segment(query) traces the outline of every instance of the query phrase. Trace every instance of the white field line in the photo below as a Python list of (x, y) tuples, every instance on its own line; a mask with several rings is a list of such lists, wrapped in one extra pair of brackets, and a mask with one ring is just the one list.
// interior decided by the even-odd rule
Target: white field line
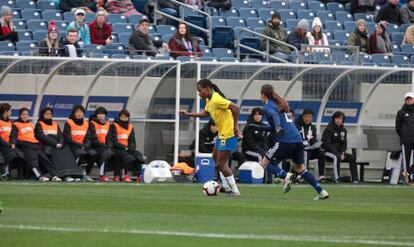
[(60, 227), (28, 225), (10, 225), (0, 224), (0, 228), (4, 229), (23, 230), (48, 231), (56, 232), (103, 233), (128, 234), (141, 235), (175, 236), (180, 237), (207, 238), (227, 239), (232, 240), (258, 240), (281, 241), (310, 242), (333, 243), (344, 243), (351, 244), (372, 245), (397, 246), (414, 246), (414, 242), (408, 242), (398, 241), (397, 238), (392, 237), (393, 240), (387, 240), (375, 239), (345, 236), (336, 237), (330, 236), (312, 236), (290, 235), (270, 235), (248, 234), (235, 234), (213, 233), (202, 233), (178, 231), (163, 231), (151, 230), (129, 229), (120, 229), (98, 228), (94, 229), (88, 228)]

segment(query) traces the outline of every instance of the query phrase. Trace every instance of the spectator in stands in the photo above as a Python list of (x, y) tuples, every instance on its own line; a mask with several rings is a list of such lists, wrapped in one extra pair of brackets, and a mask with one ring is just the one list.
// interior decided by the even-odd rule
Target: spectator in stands
[(171, 37), (171, 38), (168, 45), (170, 49), (170, 55), (175, 58), (179, 56), (186, 56), (198, 58), (198, 57), (202, 57), (202, 52), (198, 40), (192, 36), (186, 23), (181, 23), (178, 25), (178, 29), (175, 35)]
[(77, 9), (76, 9), (74, 13), (75, 17), (75, 21), (72, 22), (68, 25), (67, 30), (71, 30), (74, 29), (78, 30), (78, 35), (77, 37), (79, 45), (82, 46), (86, 44), (91, 44), (89, 27), (85, 21), (85, 12), (83, 9), (79, 8)]
[[(347, 43), (350, 46), (358, 46), (360, 52), (368, 54), (370, 53), (369, 40), (366, 23), (364, 19), (359, 19), (356, 23), (356, 28), (354, 32), (350, 34)], [(357, 50), (351, 49), (350, 48), (350, 53), (355, 53), (356, 51)]]
[(169, 49), (167, 44), (160, 41), (156, 41), (151, 38), (149, 34), (149, 22), (148, 18), (144, 16), (139, 22), (138, 28), (132, 33), (129, 39), (129, 51), (131, 55), (144, 54), (148, 56), (155, 56), (161, 52), (156, 47), (162, 47), (161, 51)]
[(1, 26), (0, 33), (0, 41), (3, 41), (8, 40), (14, 43), (18, 42), (18, 36), (13, 23), (13, 16), (12, 9), (7, 6), (2, 6), (0, 10), (0, 22)]
[(207, 6), (212, 7), (219, 9), (230, 10), (232, 6), (231, 1), (227, 0), (209, 0), (205, 2), (207, 2)]
[(54, 57), (59, 56), (61, 48), (60, 43), (58, 37), (58, 30), (56, 25), (53, 21), (49, 23), (48, 28), (48, 34), (46, 38), (42, 41), (40, 43), (38, 48), (39, 50), (39, 55), (42, 56), (50, 56)]
[(77, 41), (78, 32), (77, 29), (72, 29), (67, 32), (67, 33), (66, 37), (61, 41), (61, 47), (59, 56), (66, 57), (82, 57), (82, 51), (80, 46)]
[[(325, 46), (329, 45), (328, 39), (326, 34), (323, 32), (322, 28), (323, 26), (321, 21), (319, 17), (315, 17), (312, 23), (312, 31), (307, 33), (308, 40), (310, 45), (320, 45), (318, 46), (325, 45)], [(312, 51), (319, 52), (324, 52), (329, 53), (331, 49), (327, 48), (312, 48)]]
[[(276, 39), (285, 43), (287, 40), (288, 33), (282, 28), (281, 23), (281, 18), (280, 13), (276, 12), (272, 14), (272, 16), (271, 20), (267, 24), (263, 34), (271, 38)], [(287, 60), (291, 51), (289, 47), (279, 44), (275, 42), (269, 41), (269, 53), (274, 55), (282, 59)], [(266, 50), (266, 39), (263, 39), (262, 44), (262, 49)]]
[(128, 16), (129, 15), (140, 14), (135, 8), (131, 0), (108, 0), (105, 5), (105, 8), (109, 13), (114, 14), (123, 14)]
[(350, 3), (350, 12), (351, 14), (360, 13), (374, 14), (375, 12), (375, 4), (376, 6), (375, 0), (351, 0)]
[(317, 135), (317, 131), (316, 126), (312, 124), (314, 112), (310, 109), (304, 109), (302, 114), (296, 122), (296, 126), (301, 134), (303, 142), (305, 149), (305, 158), (306, 170), (310, 159), (318, 159), (319, 180), (324, 182), (325, 178), (325, 157), (324, 153), (318, 145)]
[(63, 12), (74, 12), (76, 9), (81, 8), (85, 11), (88, 12), (95, 12), (99, 6), (99, 2), (94, 0), (60, 0), (60, 8), (62, 11)]
[(343, 112), (338, 111), (333, 114), (331, 121), (325, 129), (322, 136), (322, 147), (325, 151), (325, 155), (329, 161), (333, 161), (333, 166), (335, 182), (340, 182), (340, 162), (348, 162), (350, 167), (351, 175), (351, 181), (354, 183), (358, 183), (358, 174), (357, 169), (356, 158), (353, 154), (346, 153), (347, 147), (347, 131), (343, 124), (345, 121), (345, 116)]
[(386, 31), (388, 24), (387, 22), (383, 21), (382, 21), (377, 24), (374, 32), (369, 36), (371, 53), (372, 54), (392, 53), (392, 45), (390, 40), (389, 35)]
[(300, 52), (301, 50), (301, 45), (303, 44), (308, 45), (309, 43), (307, 36), (307, 32), (309, 28), (309, 21), (305, 19), (301, 19), (303, 20), (300, 20), (296, 29), (288, 35), (287, 42), (288, 43), (291, 45), (295, 46)]
[(185, 0), (185, 3), (190, 6), (198, 9), (203, 9), (204, 4), (204, 0)]
[(406, 29), (402, 44), (410, 44), (414, 45), (414, 23), (411, 25)]
[(403, 168), (403, 173), (404, 181), (407, 185), (411, 184), (411, 180), (410, 175), (414, 173), (411, 158), (412, 152), (414, 148), (414, 92), (409, 92), (405, 94), (404, 100), (404, 104), (397, 114), (396, 121), (395, 125), (396, 131), (400, 138), (400, 142), (402, 146), (403, 160), (404, 167)]
[(89, 24), (89, 28), (91, 33), (90, 38), (91, 36), (91, 43), (93, 44), (105, 46), (106, 45), (112, 44), (112, 26), (110, 23), (106, 22), (105, 12), (99, 10), (96, 14), (96, 19)]
[(414, 22), (414, 0), (408, 0), (407, 3), (407, 4), (400, 8), (400, 12), (402, 19), (403, 23), (406, 24), (413, 24)]
[(393, 24), (400, 25), (403, 23), (402, 19), (401, 14), (398, 8), (399, 0), (388, 0), (390, 1), (386, 4), (379, 10), (375, 20), (377, 23), (381, 21), (386, 21), (389, 23)]
[[(173, 16), (178, 18), (179, 16), (179, 5), (168, 0), (157, 0), (157, 5), (157, 9), (165, 13)], [(156, 0), (149, 0), (145, 6), (144, 11), (146, 13), (150, 16), (154, 16), (154, 8), (155, 2)], [(159, 14), (157, 14), (157, 19), (159, 24), (167, 24), (176, 26), (177, 24), (175, 21), (165, 17)], [(176, 1), (184, 3), (184, 0), (178, 0)]]
[(246, 159), (252, 161), (261, 162), (263, 157), (269, 149), (269, 143), (268, 141), (269, 137), (269, 133), (268, 129), (261, 130), (260, 127), (267, 127), (270, 125), (263, 123), (263, 110), (260, 108), (253, 108), (249, 117), (247, 120), (247, 123), (243, 131), (242, 148), (243, 154), (245, 155)]

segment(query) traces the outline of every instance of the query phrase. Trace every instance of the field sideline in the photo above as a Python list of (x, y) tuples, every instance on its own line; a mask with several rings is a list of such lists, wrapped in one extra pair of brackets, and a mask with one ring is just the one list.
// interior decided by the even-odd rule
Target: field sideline
[(414, 236), (412, 236), (414, 195), (414, 187), (402, 186), (368, 185), (325, 185), (332, 198), (324, 201), (312, 201), (315, 194), (308, 185), (294, 185), (291, 192), (284, 195), (281, 191), (281, 185), (263, 185), (259, 186), (241, 185), (242, 198), (231, 198), (223, 196), (207, 197), (202, 195), (200, 184), (161, 184), (155, 185), (133, 184), (104, 184), (100, 183), (58, 184), (30, 182), (0, 182), (0, 200), (6, 205), (0, 217), (0, 246), (207, 246), (278, 246), (414, 246)]

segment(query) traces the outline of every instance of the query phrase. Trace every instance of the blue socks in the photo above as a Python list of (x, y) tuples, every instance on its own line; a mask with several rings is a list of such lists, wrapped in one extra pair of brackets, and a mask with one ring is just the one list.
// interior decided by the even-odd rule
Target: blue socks
[(311, 173), (306, 170), (304, 170), (301, 175), (319, 194), (322, 190), (322, 188), (320, 184)]
[(270, 163), (266, 166), (266, 171), (275, 175), (278, 177), (285, 179), (283, 178), (285, 178), (287, 173), (276, 164), (275, 164), (272, 162)]

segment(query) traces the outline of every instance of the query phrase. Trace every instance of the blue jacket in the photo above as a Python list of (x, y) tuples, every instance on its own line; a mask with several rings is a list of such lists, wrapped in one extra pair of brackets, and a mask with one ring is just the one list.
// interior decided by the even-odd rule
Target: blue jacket
[(276, 137), (276, 142), (291, 143), (302, 143), (302, 139), (300, 134), (293, 120), (289, 118), (289, 114), (279, 112), (278, 107), (274, 101), (270, 100), (263, 106), (264, 115), (266, 118), (273, 131), (275, 131), (277, 127), (282, 127), (284, 131), (282, 135)]

